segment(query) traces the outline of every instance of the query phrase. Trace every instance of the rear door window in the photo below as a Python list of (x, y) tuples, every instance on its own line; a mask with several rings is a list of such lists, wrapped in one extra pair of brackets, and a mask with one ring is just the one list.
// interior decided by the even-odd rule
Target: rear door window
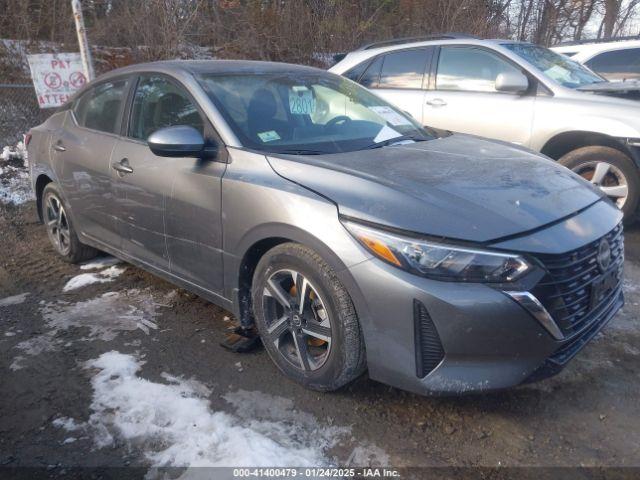
[(615, 80), (636, 79), (640, 78), (640, 48), (627, 49), (607, 52), (598, 55), (586, 62), (586, 65), (594, 71), (600, 74), (610, 80)]
[(116, 134), (120, 132), (122, 109), (126, 93), (127, 80), (118, 80), (120, 81), (105, 82), (95, 86), (83, 94), (75, 104), (73, 110), (75, 118), (79, 125), (87, 128), (104, 132)]
[(432, 49), (413, 49), (400, 51), (388, 54), (383, 57), (383, 62), (378, 87), (379, 88), (421, 89), (427, 62), (430, 61)]

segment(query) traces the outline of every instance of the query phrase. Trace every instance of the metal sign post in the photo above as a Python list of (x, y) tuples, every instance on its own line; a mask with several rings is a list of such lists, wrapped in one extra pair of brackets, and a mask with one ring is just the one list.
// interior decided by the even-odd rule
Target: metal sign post
[(93, 67), (92, 61), (85, 28), (80, 0), (71, 0), (72, 8), (76, 27), (81, 58), (85, 75), (90, 82), (95, 77)]

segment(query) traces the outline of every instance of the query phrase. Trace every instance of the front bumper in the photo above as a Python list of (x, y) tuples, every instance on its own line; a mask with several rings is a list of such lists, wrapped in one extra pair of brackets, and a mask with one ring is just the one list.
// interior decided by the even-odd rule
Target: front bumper
[(578, 335), (562, 344), (551, 357), (547, 358), (543, 364), (526, 379), (526, 383), (538, 381), (550, 377), (559, 373), (574, 356), (602, 330), (624, 305), (624, 297), (620, 289), (612, 298), (596, 321)]
[[(534, 316), (501, 288), (482, 284), (443, 282), (415, 276), (372, 258), (351, 268), (350, 273), (358, 287), (360, 300), (366, 307), (366, 321), (363, 325), (370, 377), (402, 389), (422, 394), (456, 394), (503, 389), (556, 374), (605, 326), (623, 305), (622, 292), (618, 289), (611, 295), (611, 299), (591, 323), (578, 333), (559, 340)], [(612, 218), (604, 224), (593, 217), (594, 211), (588, 210), (568, 220), (568, 228), (575, 231), (576, 227), (592, 227), (590, 242), (604, 234), (618, 219)], [(536, 243), (534, 237), (544, 240), (550, 231), (543, 230), (527, 237), (521, 244), (527, 248)], [(539, 248), (544, 249), (544, 242), (538, 242)], [(550, 229), (563, 228), (560, 223)]]

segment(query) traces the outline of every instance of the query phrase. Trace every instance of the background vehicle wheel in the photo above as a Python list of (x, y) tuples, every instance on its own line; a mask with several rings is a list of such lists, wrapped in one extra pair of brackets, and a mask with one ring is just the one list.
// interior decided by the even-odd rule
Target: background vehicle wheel
[(322, 391), (335, 390), (356, 378), (364, 372), (366, 365), (364, 342), (356, 313), (351, 298), (333, 271), (314, 251), (296, 243), (287, 243), (275, 247), (264, 255), (257, 267), (253, 278), (252, 301), (257, 327), (269, 356), (285, 375), (309, 388)]
[(95, 249), (80, 242), (74, 229), (72, 221), (68, 214), (68, 210), (64, 202), (57, 186), (53, 183), (49, 183), (44, 189), (42, 199), (42, 205), (43, 219), (47, 230), (48, 236), (55, 250), (67, 261), (71, 263), (76, 263), (87, 260), (94, 257), (98, 253)]
[(577, 149), (560, 158), (559, 162), (591, 182), (605, 192), (613, 202), (623, 211), (626, 223), (633, 220), (637, 209), (640, 195), (640, 176), (637, 168), (632, 159), (620, 151), (613, 148), (600, 146), (590, 146)]

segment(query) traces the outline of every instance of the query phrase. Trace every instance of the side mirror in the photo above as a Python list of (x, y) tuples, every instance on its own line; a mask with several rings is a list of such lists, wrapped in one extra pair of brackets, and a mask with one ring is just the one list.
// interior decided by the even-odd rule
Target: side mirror
[(148, 137), (147, 142), (150, 149), (155, 155), (166, 157), (194, 157), (199, 158), (210, 155), (205, 155), (210, 148), (205, 148), (205, 141), (201, 133), (191, 126), (173, 126), (160, 129), (154, 132)]
[(529, 88), (529, 80), (525, 75), (519, 72), (504, 72), (506, 73), (501, 73), (497, 76), (495, 84), (495, 89), (500, 92), (521, 94), (526, 92)]

